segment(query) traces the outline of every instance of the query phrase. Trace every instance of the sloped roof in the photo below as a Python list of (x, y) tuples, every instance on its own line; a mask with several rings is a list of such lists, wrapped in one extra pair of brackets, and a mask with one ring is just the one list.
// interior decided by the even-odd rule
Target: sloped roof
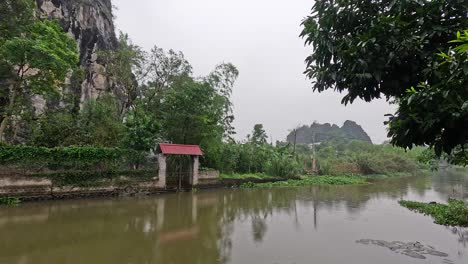
[(184, 155), (199, 156), (203, 156), (203, 154), (199, 146), (197, 145), (192, 145), (172, 144), (159, 144), (159, 149), (161, 153), (168, 155)]

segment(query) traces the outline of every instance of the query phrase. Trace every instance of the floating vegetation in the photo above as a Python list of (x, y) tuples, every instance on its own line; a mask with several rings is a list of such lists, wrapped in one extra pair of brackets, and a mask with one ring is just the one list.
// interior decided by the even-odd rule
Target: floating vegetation
[(461, 226), (468, 227), (468, 206), (464, 201), (460, 200), (450, 199), (448, 204), (441, 204), (433, 202), (429, 203), (425, 203), (410, 201), (399, 201), (400, 205), (417, 212), (432, 216), (437, 224), (449, 226)]
[(300, 179), (292, 179), (284, 181), (264, 183), (255, 183), (251, 182), (245, 183), (240, 186), (242, 188), (252, 188), (259, 187), (263, 188), (278, 187), (298, 187), (302, 186), (325, 185), (351, 185), (368, 184), (366, 178), (359, 176), (317, 176), (313, 177), (304, 177)]
[[(411, 242), (407, 243), (396, 241), (389, 242), (381, 240), (365, 239), (362, 239), (355, 242), (357, 243), (367, 245), (373, 245), (387, 248), (396, 253), (402, 254), (413, 258), (420, 259), (426, 259), (426, 255), (430, 255), (440, 257), (448, 257), (448, 254), (437, 250), (433, 247), (428, 245), (424, 245), (419, 242)], [(445, 262), (451, 262), (450, 260), (444, 259)]]
[(19, 205), (21, 201), (19, 201), (21, 200), (17, 198), (5, 197), (0, 197), (0, 205), (4, 205), (13, 206)]

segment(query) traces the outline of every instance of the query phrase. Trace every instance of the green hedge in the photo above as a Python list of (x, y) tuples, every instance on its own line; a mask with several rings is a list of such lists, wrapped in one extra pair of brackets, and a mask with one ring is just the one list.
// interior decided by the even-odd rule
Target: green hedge
[(16, 166), (30, 168), (36, 167), (47, 168), (51, 170), (70, 169), (93, 169), (99, 165), (103, 170), (118, 167), (124, 163), (131, 164), (144, 160), (145, 154), (136, 151), (116, 148), (102, 148), (90, 146), (63, 147), (57, 148), (51, 148), (27, 146), (0, 145), (0, 165)]

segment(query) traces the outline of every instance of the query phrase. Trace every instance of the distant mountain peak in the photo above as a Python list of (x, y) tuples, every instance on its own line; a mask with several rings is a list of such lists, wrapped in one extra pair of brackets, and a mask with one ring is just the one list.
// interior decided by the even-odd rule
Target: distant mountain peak
[(335, 124), (326, 123), (324, 124), (317, 123), (315, 122), (309, 126), (303, 126), (298, 128), (296, 132), (292, 132), (287, 136), (287, 141), (293, 143), (296, 136), (296, 143), (301, 144), (310, 144), (334, 140), (359, 140), (367, 142), (372, 143), (371, 139), (364, 129), (354, 121), (350, 120), (346, 120), (341, 128)]

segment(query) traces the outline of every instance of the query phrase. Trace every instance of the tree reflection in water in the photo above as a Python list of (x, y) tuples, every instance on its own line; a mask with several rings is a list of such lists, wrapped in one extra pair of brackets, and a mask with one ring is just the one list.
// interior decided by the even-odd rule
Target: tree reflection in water
[[(269, 223), (281, 216), (289, 216), (290, 225), (297, 230), (303, 227), (312, 226), (320, 230), (320, 215), (322, 211), (343, 210), (350, 216), (363, 214), (370, 200), (382, 198), (399, 199), (410, 193), (423, 197), (431, 187), (442, 196), (449, 196), (454, 186), (458, 184), (466, 188), (468, 179), (456, 174), (447, 174), (442, 177), (418, 177), (382, 180), (375, 184), (363, 186), (322, 186), (299, 188), (251, 189), (245, 190), (218, 190), (166, 195), (137, 199), (68, 201), (32, 204), (26, 204), (17, 208), (1, 208), (0, 213), (0, 263), (159, 263), (228, 263), (232, 254), (234, 234), (239, 223), (249, 222), (252, 242), (263, 243), (270, 230)], [(454, 228), (450, 231), (458, 237), (460, 244), (466, 246), (468, 242), (468, 233), (466, 229)], [(313, 223), (302, 221), (300, 208), (313, 208)]]

